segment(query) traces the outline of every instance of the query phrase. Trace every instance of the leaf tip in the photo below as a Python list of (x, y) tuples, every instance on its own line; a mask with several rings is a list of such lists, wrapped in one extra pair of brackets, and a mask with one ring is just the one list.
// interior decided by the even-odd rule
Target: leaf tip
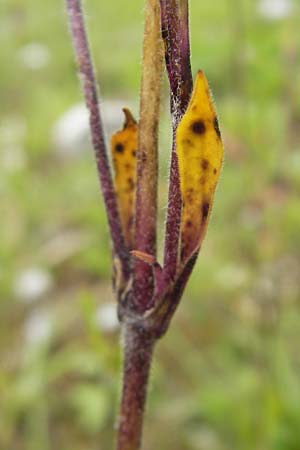
[(125, 117), (124, 128), (126, 128), (130, 126), (136, 125), (137, 123), (137, 122), (133, 116), (133, 115), (129, 109), (130, 108), (124, 107), (122, 110), (124, 114)]

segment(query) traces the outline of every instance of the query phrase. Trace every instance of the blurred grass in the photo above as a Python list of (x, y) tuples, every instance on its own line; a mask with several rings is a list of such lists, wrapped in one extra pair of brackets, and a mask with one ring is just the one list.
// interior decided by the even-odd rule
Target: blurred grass
[[(300, 170), (299, 128), (300, 122), (300, 46), (298, 37), (299, 7), (296, 1), (294, 14), (277, 21), (268, 21), (257, 14), (257, 1), (220, 0), (216, 2), (191, 2), (193, 72), (202, 67), (208, 76), (215, 96), (226, 146), (226, 158), (209, 232), (196, 268), (168, 336), (159, 345), (153, 373), (145, 435), (145, 449), (178, 450), (300, 450), (300, 316), (299, 312), (300, 242), (299, 174)], [(0, 256), (0, 361), (0, 448), (7, 450), (90, 450), (111, 448), (119, 385), (120, 364), (118, 334), (101, 331), (95, 321), (98, 305), (113, 300), (110, 288), (110, 253), (106, 224), (91, 151), (64, 163), (57, 157), (52, 138), (53, 125), (66, 110), (81, 99), (66, 22), (63, 2), (28, 0), (2, 0), (0, 8), (0, 93), (1, 97), (0, 126), (1, 163), (0, 168), (1, 233)], [(126, 98), (129, 104), (137, 104), (140, 76), (140, 53), (143, 15), (142, 2), (137, 0), (112, 2), (85, 1), (95, 61), (104, 99)], [(53, 285), (42, 298), (34, 302), (21, 302), (15, 292), (16, 279), (27, 267), (40, 267), (52, 276)], [(21, 50), (32, 42), (42, 44), (49, 52), (49, 63), (37, 70), (32, 70), (22, 63)], [(166, 105), (161, 133), (162, 138), (161, 217), (165, 206), (169, 130)], [(62, 244), (71, 237), (73, 251), (57, 261), (50, 247), (58, 236)], [(17, 148), (21, 163), (8, 164)], [(37, 323), (43, 329), (35, 338), (30, 334)], [(42, 339), (44, 327), (51, 327), (50, 337)], [(63, 245), (55, 244), (59, 253)]]

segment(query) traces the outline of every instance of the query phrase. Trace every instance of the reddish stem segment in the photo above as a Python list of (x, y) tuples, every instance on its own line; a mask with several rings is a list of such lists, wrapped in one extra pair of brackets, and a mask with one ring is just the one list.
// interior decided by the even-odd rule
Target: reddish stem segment
[(93, 146), (95, 153), (96, 162), (106, 209), (113, 245), (114, 254), (121, 259), (123, 274), (127, 279), (129, 274), (128, 253), (125, 245), (116, 199), (110, 168), (108, 160), (100, 111), (94, 71), (87, 38), (81, 4), (81, 0), (66, 0), (67, 4), (69, 20), (77, 63), (81, 77), (85, 101), (87, 107), (89, 112), (91, 133)]
[(181, 0), (181, 7), (176, 0), (160, 0), (161, 8), (161, 16), (162, 34), (165, 45), (165, 58), (170, 86), (171, 96), (171, 109), (173, 128), (173, 141), (169, 188), (168, 206), (166, 226), (164, 258), (164, 276), (166, 284), (175, 278), (178, 265), (178, 253), (180, 237), (180, 227), (182, 202), (181, 197), (178, 166), (175, 141), (175, 137), (177, 126), (187, 107), (192, 90), (193, 85), (190, 61), (189, 34), (188, 25), (188, 5), (187, 0)]
[(168, 284), (175, 279), (177, 269), (179, 244), (180, 240), (180, 226), (181, 220), (182, 200), (180, 188), (179, 173), (175, 142), (175, 130), (174, 130), (170, 173), (168, 199), (168, 204), (165, 236), (163, 276), (164, 284)]
[(143, 420), (149, 374), (154, 344), (153, 338), (149, 337), (144, 330), (130, 325), (125, 325), (124, 346), (123, 388), (118, 428), (118, 433), (117, 450), (136, 450), (140, 449), (142, 432)]
[(180, 0), (180, 5), (179, 9), (180, 19), (179, 23), (180, 27), (180, 42), (181, 66), (182, 90), (181, 97), (181, 101), (182, 115), (183, 115), (188, 105), (193, 88), (193, 82), (191, 66), (190, 57), (190, 47), (189, 24), (189, 9), (188, 0)]
[(188, 0), (180, 0), (180, 6), (177, 0), (160, 0), (161, 8), (161, 17), (162, 35), (165, 45), (165, 58), (171, 93), (171, 111), (174, 125), (178, 122), (186, 110), (192, 90), (193, 84), (190, 60), (189, 29), (188, 4)]

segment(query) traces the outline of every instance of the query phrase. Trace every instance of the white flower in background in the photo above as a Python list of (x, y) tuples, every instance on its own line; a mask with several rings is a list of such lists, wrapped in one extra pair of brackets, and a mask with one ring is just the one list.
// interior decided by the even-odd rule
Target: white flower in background
[(48, 48), (43, 44), (37, 42), (33, 42), (27, 44), (20, 48), (17, 54), (18, 59), (23, 66), (29, 69), (34, 70), (38, 70), (43, 68), (48, 65), (51, 58), (50, 52)]
[(52, 324), (50, 315), (48, 311), (43, 309), (44, 310), (34, 310), (29, 316), (25, 322), (24, 327), (24, 335), (26, 342), (30, 345), (34, 345), (43, 343), (49, 339), (52, 333)]
[(76, 104), (66, 111), (58, 120), (55, 124), (53, 130), (53, 140), (56, 152), (63, 157), (74, 156), (79, 154), (87, 148), (89, 144), (89, 131), (88, 112), (84, 104)]
[(25, 270), (19, 274), (15, 281), (13, 289), (14, 293), (17, 298), (25, 303), (29, 303), (39, 299), (44, 295), (49, 292), (53, 284), (53, 280), (50, 273), (41, 268), (36, 267), (32, 267)]
[(258, 11), (260, 15), (267, 19), (273, 20), (277, 20), (285, 18), (291, 14), (293, 7), (292, 0), (259, 0), (258, 7)]
[(101, 305), (97, 308), (96, 315), (96, 322), (100, 329), (104, 332), (113, 332), (117, 330), (119, 326), (119, 323), (117, 315), (117, 307), (115, 303), (105, 303)]
[[(53, 144), (58, 155), (62, 157), (71, 157), (79, 155), (90, 147), (89, 117), (88, 112), (84, 104), (80, 103), (72, 106), (58, 119), (53, 128)], [(127, 103), (126, 101), (122, 102), (117, 100), (107, 101), (101, 102), (101, 109), (103, 116), (104, 129), (108, 136), (109, 136), (117, 129), (122, 127), (124, 120), (122, 109)]]

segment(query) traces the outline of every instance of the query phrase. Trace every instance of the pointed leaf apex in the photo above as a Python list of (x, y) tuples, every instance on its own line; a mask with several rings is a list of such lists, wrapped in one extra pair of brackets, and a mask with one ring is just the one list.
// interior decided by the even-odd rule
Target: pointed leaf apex
[(137, 122), (136, 121), (133, 116), (131, 112), (128, 108), (124, 107), (122, 110), (125, 116), (124, 128), (126, 128), (130, 126), (136, 125)]

